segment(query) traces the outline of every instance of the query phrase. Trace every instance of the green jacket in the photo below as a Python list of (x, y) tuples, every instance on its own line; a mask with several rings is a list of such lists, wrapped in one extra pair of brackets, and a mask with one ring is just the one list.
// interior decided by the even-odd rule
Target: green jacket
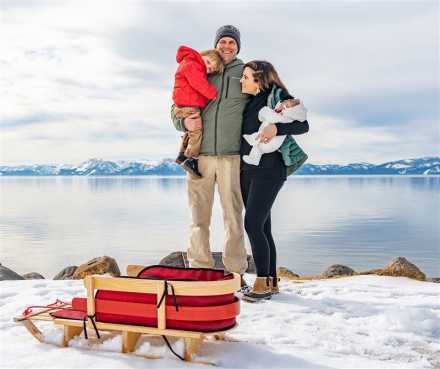
[[(217, 88), (217, 98), (210, 101), (206, 107), (202, 110), (202, 118), (203, 134), (200, 155), (222, 155), (239, 154), (240, 148), (243, 111), (248, 100), (248, 95), (241, 93), (241, 87), (240, 80), (242, 73), (244, 64), (240, 59), (236, 58), (225, 66), (223, 74), (217, 74), (208, 76), (209, 82)], [(173, 123), (177, 130), (184, 131), (183, 120), (175, 118), (171, 108), (171, 115)]]
[[(308, 158), (307, 154), (301, 149), (295, 140), (291, 135), (287, 135), (283, 143), (278, 151), (282, 153), (283, 160), (287, 168), (287, 176), (293, 173), (303, 165)], [(267, 101), (267, 105), (272, 109), (274, 109), (278, 102), (281, 100), (280, 97), (282, 89), (274, 85), (268, 97)]]

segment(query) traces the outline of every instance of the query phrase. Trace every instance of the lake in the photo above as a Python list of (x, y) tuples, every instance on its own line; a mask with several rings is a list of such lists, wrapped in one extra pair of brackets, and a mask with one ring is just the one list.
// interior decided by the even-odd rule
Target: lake
[[(96, 256), (106, 255), (115, 257), (123, 272), (127, 264), (154, 264), (172, 251), (186, 250), (189, 222), (185, 177), (132, 177), (0, 177), (0, 241), (1, 263), (19, 273), (38, 272), (50, 279), (66, 266), (81, 264)], [(418, 176), (294, 176), (287, 181), (277, 199), (272, 212), (274, 238), (278, 248), (278, 265), (287, 267), (298, 274), (319, 274), (332, 264), (345, 264), (358, 271), (382, 267), (398, 256), (404, 256), (419, 267), (427, 276), (440, 278), (440, 177)], [(213, 251), (222, 251), (223, 223), (217, 193), (212, 218), (211, 247)], [(247, 238), (246, 243), (249, 253), (250, 249)]]

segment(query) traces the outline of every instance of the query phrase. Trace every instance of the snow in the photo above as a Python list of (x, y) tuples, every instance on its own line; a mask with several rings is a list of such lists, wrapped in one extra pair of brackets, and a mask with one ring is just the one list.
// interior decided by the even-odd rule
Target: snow
[[(196, 360), (215, 362), (219, 368), (314, 368), (384, 368), (388, 369), (417, 368), (440, 368), (440, 284), (416, 281), (405, 278), (382, 277), (370, 275), (336, 279), (303, 282), (285, 281), (280, 282), (281, 293), (270, 300), (255, 304), (242, 302), (238, 328), (227, 333), (225, 341), (209, 341), (204, 343)], [(143, 336), (133, 354), (120, 354), (121, 336), (102, 332), (105, 340), (101, 343), (94, 339), (85, 340), (83, 335), (71, 340), (68, 348), (59, 348), (62, 338), (62, 329), (47, 322), (36, 322), (45, 335), (45, 344), (39, 343), (22, 327), (11, 320), (29, 304), (48, 304), (58, 298), (65, 301), (75, 296), (85, 296), (82, 281), (25, 280), (25, 281), (0, 281), (0, 343), (0, 368), (120, 368), (183, 368), (194, 367), (205, 368), (210, 366), (182, 362), (172, 355), (160, 337), (149, 337)], [(183, 353), (183, 340), (171, 340), (175, 351)], [(141, 355), (162, 356), (159, 360), (147, 359)], [(252, 282), (252, 276), (246, 275), (247, 281)]]
[(389, 164), (384, 167), (398, 169), (408, 168), (409, 166), (409, 164), (391, 163), (393, 164)]

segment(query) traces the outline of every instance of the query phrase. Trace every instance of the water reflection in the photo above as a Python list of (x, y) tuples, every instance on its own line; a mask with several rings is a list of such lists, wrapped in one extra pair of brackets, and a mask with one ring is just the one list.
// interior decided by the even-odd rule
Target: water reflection
[[(0, 177), (1, 201), (0, 236), (2, 263), (22, 273), (36, 271), (51, 277), (67, 265), (78, 264), (98, 255), (106, 254), (117, 258), (122, 268), (129, 263), (157, 263), (160, 258), (169, 252), (186, 249), (189, 221), (185, 178), (119, 177)], [(440, 237), (439, 232), (440, 216), (440, 177), (391, 177), (379, 176), (365, 177), (297, 176), (289, 179), (279, 195), (272, 214), (275, 240), (279, 251), (279, 263), (303, 274), (319, 273), (332, 263), (344, 263), (359, 271), (382, 266), (396, 256), (405, 256), (418, 265), (429, 275), (440, 275)], [(223, 221), (217, 196), (214, 205), (211, 234), (213, 251), (221, 251), (223, 242)]]

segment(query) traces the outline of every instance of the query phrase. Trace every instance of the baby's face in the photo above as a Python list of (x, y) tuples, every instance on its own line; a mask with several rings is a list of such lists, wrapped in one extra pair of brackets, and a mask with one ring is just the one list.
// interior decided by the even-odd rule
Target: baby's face
[(216, 66), (214, 62), (208, 57), (206, 56), (202, 56), (202, 58), (205, 64), (207, 71), (208, 74), (212, 73), (216, 71)]
[(285, 100), (279, 103), (274, 110), (276, 111), (274, 112), (280, 113), (283, 109), (290, 108), (294, 107), (300, 104), (300, 100), (298, 99), (287, 99), (289, 100)]
[(300, 104), (300, 100), (298, 99), (289, 99), (284, 101), (280, 104), (282, 104), (284, 108), (290, 108)]

